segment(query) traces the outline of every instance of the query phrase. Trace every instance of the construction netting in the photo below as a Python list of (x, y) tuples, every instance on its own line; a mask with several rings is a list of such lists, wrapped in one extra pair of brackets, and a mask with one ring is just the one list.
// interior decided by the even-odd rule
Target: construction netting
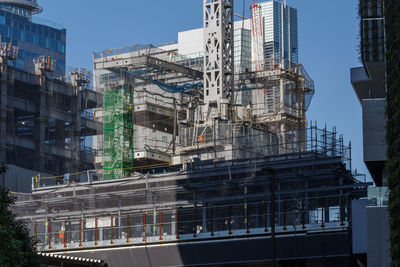
[(133, 100), (133, 88), (128, 85), (119, 85), (114, 90), (106, 91), (104, 93), (104, 154), (103, 179), (109, 179), (125, 177), (132, 175), (134, 142), (133, 137), (133, 119), (134, 115)]

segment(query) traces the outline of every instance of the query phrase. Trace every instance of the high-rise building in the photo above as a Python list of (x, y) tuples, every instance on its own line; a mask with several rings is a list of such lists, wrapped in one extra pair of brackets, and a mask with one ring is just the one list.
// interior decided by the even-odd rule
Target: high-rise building
[(56, 74), (61, 75), (65, 75), (66, 47), (66, 31), (61, 25), (38, 18), (34, 16), (42, 11), (41, 7), (37, 4), (36, 0), (0, 0), (0, 29), (1, 41), (11, 43), (19, 48), (19, 53), (18, 58), (15, 63), (15, 67), (22, 70), (28, 71), (34, 73), (34, 65), (33, 60), (43, 55), (49, 56), (56, 61)]
[(264, 47), (264, 59), (273, 59), (278, 62), (283, 58), (289, 60), (294, 63), (298, 63), (298, 36), (297, 13), (297, 9), (293, 8), (275, 0), (270, 0), (259, 4), (261, 7), (261, 13), (263, 29)]
[(386, 122), (385, 117), (386, 100), (384, 51), (384, 28), (383, 1), (379, 0), (361, 0), (360, 3), (359, 15), (361, 20), (360, 25), (360, 55), (363, 66), (351, 69), (351, 82), (363, 109), (363, 126), (364, 148), (364, 161), (375, 183), (379, 186), (386, 185), (385, 163), (386, 161), (385, 126)]
[(359, 6), (360, 28), (360, 58), (363, 66), (351, 69), (351, 82), (362, 108), (363, 134), (363, 142), (364, 162), (368, 169), (371, 176), (377, 187), (369, 189), (368, 196), (368, 205), (366, 210), (367, 226), (366, 234), (367, 240), (367, 256), (368, 266), (389, 266), (390, 260), (389, 252), (390, 248), (389, 225), (387, 177), (386, 166), (387, 157), (386, 154), (387, 145), (385, 140), (386, 136), (386, 114), (385, 114), (387, 103), (386, 97), (385, 70), (386, 68), (384, 59), (385, 51), (385, 34), (384, 27), (385, 23), (384, 4), (384, 0), (359, 0)]
[[(0, 185), (7, 187), (10, 191), (27, 192), (31, 190), (32, 183), (31, 177), (41, 173), (41, 177), (70, 173), (75, 173), (80, 170), (93, 168), (93, 150), (86, 146), (87, 137), (97, 134), (101, 130), (101, 126), (96, 126), (90, 110), (96, 107), (100, 96), (86, 87), (90, 80), (87, 70), (80, 71), (76, 70), (68, 77), (72, 83), (65, 82), (65, 52), (66, 30), (53, 23), (40, 21), (32, 15), (42, 12), (36, 1), (30, 0), (0, 0), (0, 59), (0, 162), (7, 165), (8, 171), (0, 175)], [(57, 183), (56, 178), (42, 183), (49, 185)], [(71, 175), (71, 180), (80, 179)]]

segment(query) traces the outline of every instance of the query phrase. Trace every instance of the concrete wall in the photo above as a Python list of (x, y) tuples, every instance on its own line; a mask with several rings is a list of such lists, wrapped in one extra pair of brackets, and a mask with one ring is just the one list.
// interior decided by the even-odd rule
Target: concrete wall
[(386, 124), (385, 112), (386, 106), (386, 99), (362, 99), (363, 122), (364, 154), (364, 161), (386, 161), (386, 144), (385, 140), (386, 130), (385, 128)]
[[(199, 53), (204, 53), (204, 33), (203, 28), (196, 29), (180, 32), (178, 34), (178, 53), (181, 55), (187, 55)], [(244, 21), (244, 28), (250, 30), (251, 28), (251, 21), (252, 20), (248, 19)], [(236, 21), (234, 24), (234, 29), (242, 28), (243, 24), (243, 21)]]
[(387, 207), (367, 207), (367, 253), (368, 267), (385, 267), (390, 265), (390, 256), (389, 252), (390, 248), (390, 238), (389, 215)]

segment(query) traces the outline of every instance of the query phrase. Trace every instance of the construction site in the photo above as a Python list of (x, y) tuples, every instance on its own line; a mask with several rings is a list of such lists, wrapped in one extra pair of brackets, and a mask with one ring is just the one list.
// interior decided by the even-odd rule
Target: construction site
[[(318, 128), (316, 123), (307, 122), (306, 113), (316, 89), (304, 66), (297, 62), (297, 44), (287, 47), (286, 35), (297, 16), (296, 10), (279, 1), (255, 2), (251, 5), (251, 19), (235, 22), (233, 0), (204, 0), (204, 28), (179, 33), (178, 43), (157, 46), (138, 45), (117, 49), (109, 49), (93, 54), (93, 90), (88, 88), (91, 77), (83, 71), (72, 72), (68, 83), (50, 79), (51, 63), (47, 57), (38, 60), (37, 75), (40, 117), (21, 115), (26, 126), (17, 128), (27, 134), (33, 121), (41, 123), (40, 139), (33, 143), (39, 171), (55, 166), (57, 175), (32, 175), (32, 194), (19, 196), (12, 210), (28, 224), (38, 251), (78, 257), (90, 257), (103, 260), (113, 266), (163, 266), (217, 266), (226, 264), (242, 266), (350, 266), (366, 257), (358, 241), (360, 215), (352, 208), (364, 204), (369, 184), (364, 175), (353, 172), (351, 164), (351, 147), (335, 129)], [(281, 28), (280, 44), (269, 58), (265, 34), (267, 26), (264, 11), (269, 7), (277, 9), (280, 15), (276, 18)], [(50, 114), (58, 114), (47, 101), (63, 106), (55, 101), (66, 87), (71, 94), (68, 104), (72, 108), (65, 112), (72, 118), (61, 125)], [(69, 154), (52, 158), (46, 148), (47, 142), (60, 143)], [(18, 72), (2, 66), (2, 95), (11, 84), (7, 76)], [(200, 41), (198, 47), (184, 47), (184, 43), (195, 35)], [(92, 145), (89, 152), (85, 147), (86, 141)], [(86, 108), (90, 116), (81, 115)]]
[[(93, 150), (86, 142), (88, 136), (102, 134), (102, 124), (93, 119), (92, 109), (102, 105), (102, 96), (85, 86), (90, 83), (91, 76), (83, 69), (72, 70), (67, 77), (61, 77), (54, 75), (57, 61), (48, 56), (42, 56), (34, 60), (35, 68), (35, 73), (28, 72), (14, 67), (14, 63), (18, 58), (18, 48), (9, 43), (1, 43), (0, 56), (1, 79), (0, 118), (0, 162), (7, 164), (9, 170), (7, 174), (2, 175), (2, 184), (13, 191), (31, 192), (31, 176), (55, 176), (60, 174), (73, 173), (94, 168), (94, 155)], [(47, 184), (55, 184), (60, 181), (53, 180)]]

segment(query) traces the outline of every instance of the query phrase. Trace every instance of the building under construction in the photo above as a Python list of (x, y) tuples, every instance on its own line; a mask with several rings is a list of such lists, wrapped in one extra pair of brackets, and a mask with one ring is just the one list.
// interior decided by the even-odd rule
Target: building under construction
[[(357, 220), (363, 220), (356, 207), (365, 206), (368, 184), (364, 176), (351, 173), (351, 144), (345, 146), (342, 135), (306, 123), (306, 113), (314, 91), (314, 83), (298, 60), (296, 35), (287, 29), (297, 26), (297, 12), (284, 4), (273, 1), (252, 4), (252, 19), (234, 23), (233, 0), (204, 0), (204, 28), (180, 33), (178, 43), (159, 46), (136, 46), (94, 53), (94, 85), (96, 93), (104, 96), (103, 106), (94, 109), (94, 119), (103, 125), (103, 134), (93, 138), (93, 149), (103, 152), (95, 156), (95, 169), (55, 178), (65, 184), (44, 186), (52, 177), (33, 179), (33, 195), (21, 197), (14, 207), (18, 217), (28, 222), (38, 250), (105, 260), (110, 266), (195, 266), (214, 266), (224, 264), (271, 265), (292, 266), (352, 266), (357, 261), (363, 262), (365, 256), (360, 225)], [(270, 8), (280, 15), (271, 20), (281, 26), (281, 36), (272, 50), (263, 35), (269, 22), (262, 16)], [(286, 38), (296, 43), (291, 45)]]
[[(102, 96), (86, 86), (92, 77), (83, 70), (73, 70), (68, 77), (60, 78), (54, 74), (56, 67), (56, 61), (48, 56), (41, 56), (35, 60), (35, 74), (12, 67), (18, 56), (18, 48), (8, 43), (1, 43), (1, 60), (0, 137), (0, 161), (8, 166), (8, 172), (2, 175), (2, 184), (13, 191), (24, 192), (31, 192), (31, 177), (36, 177), (37, 184), (40, 176), (52, 177), (62, 175), (62, 182), (66, 173), (74, 173), (93, 168), (94, 156), (93, 150), (86, 145), (87, 137), (98, 134), (102, 132), (102, 125), (94, 120), (90, 110), (97, 107), (102, 100)], [(57, 179), (45, 181), (47, 185), (59, 183)]]

